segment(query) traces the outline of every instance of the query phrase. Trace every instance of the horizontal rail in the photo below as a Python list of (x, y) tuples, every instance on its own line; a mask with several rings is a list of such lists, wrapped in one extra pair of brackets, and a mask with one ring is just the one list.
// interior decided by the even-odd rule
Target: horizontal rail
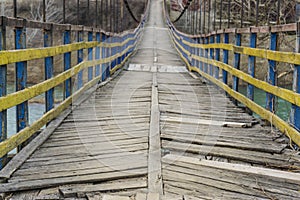
[(124, 50), (120, 53), (118, 53), (110, 57), (99, 60), (89, 61), (85, 61), (62, 73), (51, 79), (49, 79), (41, 83), (17, 92), (6, 95), (8, 96), (0, 97), (0, 112), (7, 109), (20, 104), (37, 96), (64, 82), (66, 80), (72, 77), (77, 74), (82, 70), (94, 65), (96, 65), (108, 63), (125, 54), (127, 51), (135, 46), (135, 44), (129, 46)]
[[(278, 87), (279, 86), (274, 86), (266, 82), (257, 79), (252, 77), (249, 75), (239, 70), (238, 70), (231, 66), (222, 62), (210, 59), (205, 58), (195, 55), (190, 55), (191, 57), (192, 58), (198, 61), (200, 61), (204, 63), (213, 65), (219, 67), (224, 70), (235, 76), (248, 83), (258, 88), (275, 95), (293, 104), (300, 106), (300, 94), (294, 92), (290, 90)], [(183, 52), (189, 55), (191, 53), (188, 51), (175, 40), (173, 40), (174, 43), (180, 47)], [(211, 45), (209, 46), (213, 46), (215, 45)]]
[(95, 42), (80, 42), (71, 44), (52, 47), (30, 49), (18, 50), (0, 51), (0, 65), (4, 65), (18, 62), (27, 61), (48, 57), (60, 55), (64, 53), (75, 51), (82, 49), (85, 49), (99, 47), (104, 47), (108, 48), (119, 47), (123, 46), (127, 43), (135, 39), (133, 38), (129, 38), (122, 42), (110, 43), (101, 42), (103, 43)]
[[(55, 108), (48, 112), (38, 120), (31, 125), (32, 126), (27, 127), (21, 131), (4, 141), (0, 143), (0, 157), (2, 157), (21, 144), (27, 140), (45, 125), (49, 122), (55, 118), (63, 111), (79, 98), (82, 93), (92, 87), (100, 81), (102, 77), (100, 76), (95, 78), (91, 81), (85, 84), (81, 89), (77, 91), (71, 96), (65, 100), (59, 105)], [(133, 53), (131, 53), (124, 59), (122, 63), (116, 66), (118, 68), (121, 66), (125, 64), (125, 63), (132, 54)], [(90, 66), (90, 62), (85, 62), (84, 66)], [(79, 66), (81, 65), (77, 65), (78, 69), (76, 71), (80, 72)]]
[(254, 112), (256, 113), (264, 119), (267, 120), (274, 125), (281, 131), (287, 135), (290, 139), (298, 145), (300, 146), (300, 134), (295, 128), (291, 127), (289, 123), (286, 122), (280, 118), (275, 114), (269, 111), (257, 104), (238, 92), (237, 92), (230, 88), (230, 87), (219, 80), (216, 79), (212, 76), (202, 71), (198, 68), (194, 66), (191, 66), (191, 65), (187, 59), (183, 56), (180, 50), (175, 45), (175, 47), (181, 58), (186, 64), (188, 68), (190, 71), (194, 71), (198, 73), (202, 76), (218, 86), (229, 94), (229, 95), (242, 103)]
[[(188, 42), (189, 41), (182, 40), (183, 43), (191, 47), (205, 49), (212, 49), (210, 48), (216, 49), (220, 49), (232, 51), (232, 52), (250, 56), (253, 56), (270, 60), (287, 63), (291, 64), (300, 65), (300, 53), (288, 52), (274, 51), (263, 49), (253, 48), (241, 46), (237, 46), (232, 44), (219, 43), (207, 44), (199, 44)], [(178, 36), (174, 36), (178, 39), (182, 39)]]
[[(237, 101), (243, 104), (253, 112), (257, 114), (263, 119), (267, 120), (285, 134), (296, 144), (300, 147), (300, 133), (297, 125), (285, 121), (275, 114), (274, 103), (267, 102), (267, 110), (253, 101), (253, 91), (254, 87), (262, 90), (266, 92), (267, 101), (274, 101), (274, 96), (278, 97), (289, 102), (295, 107), (300, 108), (300, 94), (294, 91), (279, 87), (275, 84), (276, 62), (293, 64), (297, 70), (300, 64), (300, 53), (275, 51), (276, 34), (279, 32), (295, 32), (297, 27), (296, 22), (295, 24), (261, 27), (242, 28), (238, 29), (234, 28), (215, 31), (207, 34), (197, 35), (189, 35), (181, 32), (176, 29), (167, 16), (167, 20), (169, 27), (171, 37), (175, 47), (183, 61), (185, 62), (189, 70), (196, 72), (225, 91), (228, 95), (232, 97)], [(234, 33), (236, 41), (239, 41), (242, 33), (249, 33), (253, 34), (262, 33), (267, 33), (271, 34), (270, 45), (270, 50), (255, 48), (256, 44), (253, 45), (253, 38), (256, 38), (256, 35), (251, 35), (250, 47), (240, 46), (240, 43), (232, 44), (227, 43), (229, 40), (228, 33)], [(253, 58), (263, 58), (269, 61), (269, 78), (267, 83), (254, 77), (255, 59), (253, 63)], [(240, 55), (246, 55), (249, 59), (249, 75), (239, 69), (240, 63)], [(238, 80), (244, 80), (248, 85), (246, 96), (238, 92)], [(234, 67), (228, 64), (228, 51), (234, 52)], [(227, 73), (232, 75), (233, 79), (233, 89), (227, 84)], [(219, 69), (223, 70), (223, 83), (219, 78)], [(220, 59), (220, 50), (223, 50), (223, 63)], [(220, 42), (221, 34), (224, 34), (224, 43)], [(294, 81), (299, 79), (294, 77)]]

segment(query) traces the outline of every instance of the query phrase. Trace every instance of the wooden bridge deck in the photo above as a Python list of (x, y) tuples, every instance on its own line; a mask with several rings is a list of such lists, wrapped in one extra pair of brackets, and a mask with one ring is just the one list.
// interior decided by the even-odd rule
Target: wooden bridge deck
[[(130, 62), (129, 70), (124, 70), (117, 76), (91, 94), (89, 98), (69, 113), (60, 117), (61, 123), (54, 121), (46, 135), (40, 135), (28, 146), (39, 146), (32, 154), (23, 151), (12, 160), (12, 169), (0, 173), (5, 178), (5, 172), (14, 172), (7, 176), (7, 182), (0, 185), (0, 192), (6, 193), (6, 199), (41, 199), (107, 200), (114, 199), (118, 200), (191, 199), (300, 199), (300, 177), (298, 173), (300, 165), (300, 156), (292, 150), (286, 137), (269, 126), (263, 127), (241, 108), (237, 107), (218, 89), (208, 84), (201, 78), (183, 69), (183, 65), (171, 47), (171, 43), (163, 24), (161, 13), (162, 1), (153, 1), (148, 25), (145, 30), (144, 39), (134, 57)], [(23, 163), (13, 171), (13, 163)], [(22, 156), (28, 157), (24, 163), (20, 162)], [(42, 145), (37, 144), (44, 138)]]

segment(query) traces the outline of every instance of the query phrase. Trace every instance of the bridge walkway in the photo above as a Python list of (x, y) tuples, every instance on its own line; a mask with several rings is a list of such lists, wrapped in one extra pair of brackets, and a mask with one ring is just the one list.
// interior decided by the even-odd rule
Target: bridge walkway
[[(89, 98), (78, 105), (74, 102), (74, 108), (48, 126), (53, 128), (48, 135), (39, 135), (27, 149), (43, 138), (43, 142), (26, 160), (0, 187), (0, 192), (8, 194), (7, 199), (73, 199), (77, 200), (112, 199), (120, 200), (187, 199), (298, 199), (300, 195), (299, 190), (300, 176), (297, 172), (300, 166), (299, 156), (289, 147), (289, 141), (283, 134), (268, 126), (263, 126), (243, 109), (234, 105), (225, 94), (196, 75), (186, 70), (173, 47), (162, 19), (162, 1), (156, 0), (152, 2), (149, 22), (145, 29), (143, 39), (139, 49), (126, 68), (89, 94)], [(16, 156), (11, 163), (19, 163)], [(18, 155), (23, 156), (26, 149)]]

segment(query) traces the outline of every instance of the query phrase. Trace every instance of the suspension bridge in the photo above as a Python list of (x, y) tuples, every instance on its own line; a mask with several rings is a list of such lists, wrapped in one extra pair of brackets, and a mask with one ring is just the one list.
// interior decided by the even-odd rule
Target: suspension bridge
[[(0, 24), (0, 132), (1, 136), (0, 151), (1, 162), (0, 181), (0, 192), (3, 199), (21, 199), (128, 200), (156, 200), (230, 199), (300, 199), (300, 157), (297, 150), (300, 143), (300, 72), (300, 53), (281, 51), (276, 47), (278, 36), (281, 32), (296, 33), (300, 23), (242, 28), (225, 28), (197, 35), (183, 33), (176, 28), (170, 18), (166, 2), (161, 0), (149, 0), (137, 28), (119, 33), (104, 32), (101, 28), (32, 21), (19, 18), (1, 17)], [(293, 91), (276, 85), (276, 63), (288, 63), (294, 67)], [(44, 58), (45, 80), (27, 88), (27, 62)], [(28, 100), (45, 93), (45, 113), (41, 118), (29, 124)], [(26, 48), (26, 32), (28, 28), (44, 30), (44, 48)], [(276, 98), (280, 98), (292, 104), (290, 121), (283, 120), (276, 113)], [(255, 78), (256, 58), (267, 59), (269, 66), (267, 82)], [(15, 106), (17, 133), (7, 138), (7, 112)], [(16, 92), (7, 93), (7, 69), (15, 64)], [(15, 33), (15, 50), (6, 50), (7, 28), (13, 26)], [(270, 48), (263, 49), (256, 46), (259, 34), (270, 34)], [(255, 87), (266, 92), (266, 107), (262, 107), (255, 102)], [(54, 76), (54, 56), (62, 56), (64, 71)], [(55, 104), (54, 88), (63, 84), (64, 101)], [(52, 34), (56, 31), (62, 33), (64, 45), (54, 46)], [(248, 72), (240, 70), (241, 56), (248, 56)], [(242, 94), (239, 90), (239, 81), (247, 82), (247, 94)], [(249, 44), (242, 46), (240, 41), (243, 36), (249, 37)], [(16, 149), (17, 153), (11, 159), (10, 152)], [(233, 54), (233, 67), (228, 63)], [(259, 117), (252, 117), (255, 112)], [(75, 33), (76, 40), (72, 39)]]

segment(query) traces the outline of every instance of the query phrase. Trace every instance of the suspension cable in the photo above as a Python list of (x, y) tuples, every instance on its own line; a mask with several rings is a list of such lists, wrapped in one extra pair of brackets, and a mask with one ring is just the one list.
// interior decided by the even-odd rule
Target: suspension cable
[(123, 0), (124, 3), (127, 9), (131, 16), (134, 20), (135, 21), (138, 23), (140, 23), (139, 19), (138, 21), (137, 19), (134, 15), (132, 11), (129, 6), (129, 4), (127, 0)]
[(184, 14), (189, 7), (191, 3), (193, 0), (188, 0), (188, 1), (184, 8), (177, 19), (172, 22), (175, 23), (179, 20), (180, 20), (180, 19)]

